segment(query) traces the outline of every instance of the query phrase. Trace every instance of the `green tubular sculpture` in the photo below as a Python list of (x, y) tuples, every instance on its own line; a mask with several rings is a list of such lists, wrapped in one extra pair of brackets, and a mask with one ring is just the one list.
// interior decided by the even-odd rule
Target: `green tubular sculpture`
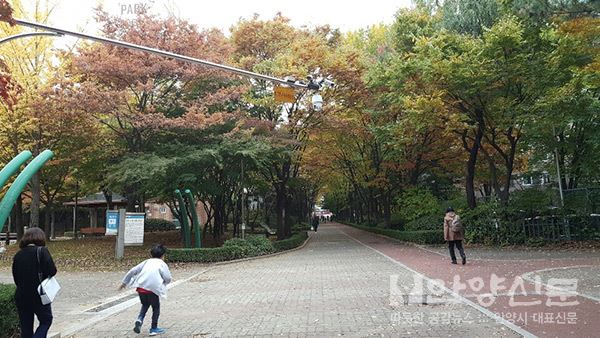
[(186, 205), (182, 195), (179, 189), (175, 190), (175, 194), (178, 200), (179, 204), (179, 214), (181, 215), (182, 225), (184, 240), (184, 246), (189, 249), (191, 246), (190, 229), (187, 211)]
[(32, 157), (32, 153), (29, 151), (23, 151), (9, 162), (0, 172), (0, 190), (8, 180), (14, 173), (18, 171), (21, 166), (30, 158)]
[[(35, 173), (39, 171), (44, 164), (54, 156), (53, 152), (49, 150), (45, 150), (34, 158), (17, 177), (4, 196), (4, 197), (0, 203), (0, 230), (1, 232), (7, 219), (17, 198)], [(10, 170), (14, 171), (7, 177), (9, 177), (31, 156), (31, 152), (22, 152), (3, 169), (1, 173), (5, 175), (9, 174)], [(23, 161), (20, 164), (19, 161)]]
[(185, 194), (187, 198), (191, 213), (192, 217), (192, 221), (194, 229), (195, 237), (195, 247), (197, 248), (201, 248), (201, 239), (199, 219), (197, 213), (195, 206), (195, 201), (193, 195), (189, 189), (185, 189)]

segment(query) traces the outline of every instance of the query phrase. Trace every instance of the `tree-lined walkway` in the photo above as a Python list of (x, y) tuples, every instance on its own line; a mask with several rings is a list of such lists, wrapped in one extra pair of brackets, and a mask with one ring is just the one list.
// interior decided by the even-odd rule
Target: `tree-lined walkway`
[[(465, 304), (419, 305), (403, 305), (392, 307), (390, 303), (390, 277), (397, 278), (397, 283), (404, 288), (412, 288), (415, 274), (349, 237), (345, 232), (351, 230), (339, 225), (320, 227), (303, 249), (277, 256), (215, 267), (191, 280), (174, 287), (161, 305), (160, 325), (168, 328), (168, 337), (277, 336), (293, 337), (372, 336), (436, 337), (447, 336), (475, 337), (490, 336), (517, 336), (510, 330)], [(138, 304), (76, 333), (75, 337), (99, 337), (134, 336), (132, 328), (138, 309)], [(143, 331), (147, 332), (147, 322)]]
[[(366, 245), (399, 262), (431, 278), (442, 280), (448, 288), (452, 289), (455, 278), (466, 286), (459, 293), (475, 303), (480, 304), (479, 299), (491, 311), (540, 337), (588, 337), (597, 336), (600, 325), (597, 320), (597, 315), (600, 311), (600, 299), (598, 295), (600, 256), (594, 253), (571, 255), (566, 253), (532, 254), (525, 251), (512, 253), (505, 258), (488, 250), (478, 253), (478, 256), (485, 256), (490, 259), (468, 259), (467, 266), (451, 265), (446, 253), (410, 245), (405, 245), (388, 238), (346, 226), (339, 225), (339, 229)], [(562, 298), (558, 295), (549, 298), (547, 284), (554, 282), (551, 278), (576, 280), (578, 294)], [(505, 280), (498, 279), (497, 297), (482, 296), (490, 293), (494, 274)], [(516, 280), (517, 286), (512, 305), (509, 292)], [(537, 289), (533, 282), (538, 274), (540, 278)], [(520, 288), (519, 277), (523, 278), (524, 288)], [(524, 305), (525, 302), (537, 302), (541, 304)], [(479, 278), (483, 283), (475, 282)], [(574, 301), (578, 305), (569, 305)], [(469, 279), (474, 287), (469, 286)], [(569, 286), (562, 286), (563, 291)]]

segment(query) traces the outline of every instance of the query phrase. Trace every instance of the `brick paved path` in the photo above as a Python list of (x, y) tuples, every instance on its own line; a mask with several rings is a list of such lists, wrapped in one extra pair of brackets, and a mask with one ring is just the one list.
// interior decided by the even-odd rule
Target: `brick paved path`
[[(297, 337), (377, 336), (410, 337), (474, 337), (517, 336), (514, 332), (466, 304), (408, 305), (390, 306), (390, 277), (395, 276), (398, 287), (411, 289), (415, 274), (350, 237), (345, 227), (327, 225), (320, 228), (303, 249), (277, 256), (213, 267), (206, 272), (171, 289), (167, 300), (162, 300), (160, 326), (167, 328), (167, 337), (221, 337), (226, 336), (269, 337), (274, 336)], [(111, 337), (136, 336), (131, 330), (139, 305), (135, 305), (75, 333), (74, 337)], [(148, 332), (148, 317), (142, 331)]]

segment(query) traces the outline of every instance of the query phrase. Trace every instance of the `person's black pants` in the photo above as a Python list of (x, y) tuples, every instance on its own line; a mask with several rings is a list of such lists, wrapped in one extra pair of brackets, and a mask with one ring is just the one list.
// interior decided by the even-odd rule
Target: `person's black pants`
[(138, 293), (142, 306), (137, 320), (143, 321), (147, 312), (150, 307), (152, 307), (152, 321), (151, 328), (157, 328), (159, 315), (160, 315), (160, 303), (159, 296), (153, 293), (147, 294), (142, 293)]
[(456, 257), (454, 249), (455, 245), (458, 250), (461, 257), (461, 258), (466, 259), (466, 258), (462, 244), (462, 240), (455, 240), (453, 241), (448, 241), (450, 257), (453, 262), (456, 262)]
[[(21, 333), (21, 338), (46, 338), (53, 319), (51, 304), (42, 305), (38, 295), (37, 299), (29, 300), (20, 300), (17, 296), (16, 300), (16, 304), (19, 317)], [(39, 325), (35, 332), (33, 331), (34, 323), (34, 314), (38, 319)]]

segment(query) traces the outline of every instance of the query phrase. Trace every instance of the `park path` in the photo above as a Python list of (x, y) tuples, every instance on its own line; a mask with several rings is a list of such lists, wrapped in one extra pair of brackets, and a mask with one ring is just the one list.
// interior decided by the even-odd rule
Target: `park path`
[[(498, 254), (494, 254), (495, 259), (469, 259), (466, 266), (450, 264), (448, 256), (427, 248), (402, 244), (395, 240), (346, 226), (339, 225), (340, 229), (349, 236), (413, 270), (432, 278), (442, 280), (446, 287), (455, 290), (464, 297), (539, 337), (597, 337), (600, 330), (599, 314), (600, 310), (600, 299), (598, 292), (600, 285), (600, 258), (596, 253), (570, 255), (561, 253), (552, 258), (542, 259), (528, 252), (512, 252), (509, 259), (499, 259)], [(565, 278), (576, 280), (578, 284), (577, 294), (563, 292), (569, 287), (565, 286), (553, 296), (549, 296), (547, 286), (550, 278)], [(493, 275), (504, 278), (494, 297), (490, 297)], [(516, 292), (517, 296), (511, 298), (509, 291), (513, 285), (517, 285)], [(524, 305), (526, 302), (536, 302), (541, 304)], [(465, 288), (459, 287), (454, 289), (461, 282)], [(519, 278), (524, 278), (521, 285)], [(535, 276), (539, 276), (537, 283)], [(466, 253), (469, 258), (468, 248)], [(565, 298), (560, 298), (561, 293)]]
[[(393, 303), (390, 295), (393, 288), (412, 289), (418, 274), (400, 265), (350, 236), (369, 236), (340, 225), (323, 225), (311, 237), (305, 248), (275, 256), (211, 267), (205, 271), (171, 289), (168, 298), (161, 303), (160, 326), (167, 328), (166, 337), (334, 337), (342, 336), (355, 337), (380, 336), (395, 337), (514, 337), (519, 335), (466, 303), (445, 303), (433, 305)], [(139, 307), (138, 302), (74, 333), (73, 337), (109, 337), (138, 336), (131, 331)], [(148, 318), (139, 336), (145, 336), (148, 329)]]

